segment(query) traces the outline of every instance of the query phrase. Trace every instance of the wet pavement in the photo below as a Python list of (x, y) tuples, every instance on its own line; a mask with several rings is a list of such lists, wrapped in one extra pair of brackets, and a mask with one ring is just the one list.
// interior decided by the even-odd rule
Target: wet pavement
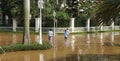
[[(56, 35), (53, 39), (53, 43), (52, 41), (53, 47), (53, 48), (46, 50), (29, 51), (23, 51), (11, 52), (3, 54), (0, 54), (0, 61), (120, 61), (120, 32), (111, 32), (107, 33), (102, 33), (88, 34), (84, 34), (70, 35), (70, 36), (68, 40), (65, 40), (63, 35)], [(22, 35), (20, 34), (11, 34), (13, 33), (8, 34), (0, 33), (0, 45), (8, 45), (14, 43), (18, 43), (18, 42), (20, 43), (22, 39)], [(36, 41), (38, 40), (38, 36), (36, 35), (31, 35), (31, 41), (37, 42)], [(48, 39), (47, 35), (43, 35), (43, 39), (45, 41), (43, 42), (48, 41)]]

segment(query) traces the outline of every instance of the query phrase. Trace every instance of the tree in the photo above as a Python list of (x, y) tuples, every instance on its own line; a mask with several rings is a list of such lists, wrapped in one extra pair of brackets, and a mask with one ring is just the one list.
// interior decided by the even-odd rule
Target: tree
[(20, 17), (24, 17), (23, 16), (22, 10), (23, 12), (22, 8), (23, 10), (23, 0), (11, 0), (9, 4), (10, 15), (9, 15), (11, 18), (13, 22), (12, 25), (13, 23), (13, 31), (16, 31), (17, 23), (17, 22), (21, 20), (18, 19), (24, 20)]
[(31, 0), (30, 3), (30, 13), (32, 16), (32, 18), (35, 18), (39, 16), (39, 11), (38, 4), (38, 0)]
[(10, 10), (9, 12), (9, 7), (7, 6), (9, 6), (8, 2), (10, 1), (5, 0), (1, 0), (0, 3), (1, 1), (1, 5), (0, 9), (1, 7), (2, 17), (2, 25), (7, 25), (5, 19), (6, 21), (6, 15), (9, 16)]
[[(83, 14), (86, 20), (85, 19), (86, 24), (85, 22), (87, 30), (89, 33), (91, 24), (93, 25), (95, 23), (92, 22), (93, 14), (94, 11), (96, 7), (95, 8), (96, 3), (95, 5), (96, 1), (86, 0), (82, 0), (84, 1), (80, 1), (80, 5), (79, 10), (80, 10), (80, 14), (82, 14), (83, 17)], [(78, 15), (80, 16), (82, 15)]]
[[(58, 4), (54, 0), (45, 1), (44, 5), (45, 5), (45, 8), (43, 9), (43, 14), (42, 15), (43, 15), (43, 21), (44, 23), (43, 23), (43, 26), (52, 27), (54, 25), (49, 23), (53, 23), (53, 18), (54, 18), (53, 13), (55, 11), (56, 12), (55, 18), (57, 19), (57, 21), (59, 21), (57, 22), (57, 25), (61, 27), (61, 23), (63, 23), (64, 20), (66, 22), (66, 20), (69, 20), (69, 16), (68, 16), (68, 13), (65, 12), (65, 8), (63, 8), (61, 9), (60, 5), (61, 6), (61, 3), (62, 3), (61, 0), (59, 0), (59, 3)], [(62, 26), (65, 26), (62, 24)], [(59, 23), (58, 22), (59, 22)], [(65, 25), (66, 26), (66, 25)]]
[(120, 11), (120, 0), (100, 0), (98, 6), (98, 7), (95, 13), (94, 17), (97, 23), (98, 21), (98, 24), (101, 24), (103, 22), (107, 24), (111, 21), (111, 19), (115, 20), (115, 18), (119, 15)]
[(29, 44), (30, 42), (30, 32), (29, 28), (30, 30), (29, 26), (30, 22), (29, 24), (30, 20), (29, 22), (30, 18), (29, 19), (30, 15), (30, 0), (24, 0), (24, 29), (23, 40), (23, 44)]
[(67, 0), (66, 11), (72, 19), (72, 17), (77, 17), (78, 15), (79, 8), (78, 7), (79, 1), (75, 0), (69, 0), (68, 2)]

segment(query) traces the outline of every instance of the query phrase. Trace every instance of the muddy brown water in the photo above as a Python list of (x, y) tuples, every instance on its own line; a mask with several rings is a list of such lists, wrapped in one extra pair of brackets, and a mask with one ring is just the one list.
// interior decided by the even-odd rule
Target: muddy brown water
[[(111, 32), (107, 33), (102, 33), (88, 34), (84, 34), (70, 35), (69, 39), (67, 40), (65, 40), (63, 35), (56, 35), (53, 39), (53, 43), (52, 41), (53, 47), (53, 48), (46, 50), (29, 51), (23, 51), (11, 52), (3, 54), (0, 54), (0, 61), (120, 61), (120, 32)], [(21, 43), (22, 37), (22, 35), (20, 34), (4, 33), (0, 33), (0, 43), (1, 47), (3, 45), (7, 45), (15, 43)], [(31, 35), (31, 39), (34, 43), (35, 42), (38, 40), (38, 35)], [(48, 41), (47, 35), (43, 35), (43, 39), (44, 41)]]

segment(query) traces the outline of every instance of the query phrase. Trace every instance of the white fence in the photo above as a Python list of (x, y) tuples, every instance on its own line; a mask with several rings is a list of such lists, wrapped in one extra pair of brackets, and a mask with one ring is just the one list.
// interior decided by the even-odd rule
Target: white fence
[[(56, 33), (63, 33), (66, 28), (68, 28), (71, 32), (72, 28), (68, 27), (56, 27), (55, 30)], [(87, 28), (85, 27), (75, 27), (74, 30), (74, 32), (83, 32), (87, 31)], [(13, 28), (11, 27), (0, 27), (0, 31), (13, 31)], [(103, 31), (112, 30), (113, 30), (113, 28), (110, 26), (103, 26)], [(55, 29), (52, 27), (42, 27), (42, 31), (45, 32), (46, 32), (50, 29)], [(90, 31), (99, 31), (100, 29), (100, 27), (90, 27)], [(18, 27), (17, 26), (16, 31), (23, 31), (25, 29), (22, 27)], [(114, 31), (115, 30), (120, 30), (120, 26), (114, 26)], [(35, 30), (36, 32), (35, 27), (30, 27), (30, 31), (35, 32)]]

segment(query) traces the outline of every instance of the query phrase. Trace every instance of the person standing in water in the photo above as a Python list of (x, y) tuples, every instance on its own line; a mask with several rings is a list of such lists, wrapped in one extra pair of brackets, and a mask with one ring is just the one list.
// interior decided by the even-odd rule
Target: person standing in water
[(66, 30), (65, 28), (64, 34), (65, 42), (65, 46), (68, 47), (69, 45), (69, 39), (68, 41), (69, 33), (70, 33), (68, 27)]
[(64, 33), (64, 37), (66, 41), (67, 40), (69, 36), (69, 29), (67, 28)]
[(49, 29), (48, 34), (48, 40), (51, 41), (52, 41), (53, 33), (52, 29)]

